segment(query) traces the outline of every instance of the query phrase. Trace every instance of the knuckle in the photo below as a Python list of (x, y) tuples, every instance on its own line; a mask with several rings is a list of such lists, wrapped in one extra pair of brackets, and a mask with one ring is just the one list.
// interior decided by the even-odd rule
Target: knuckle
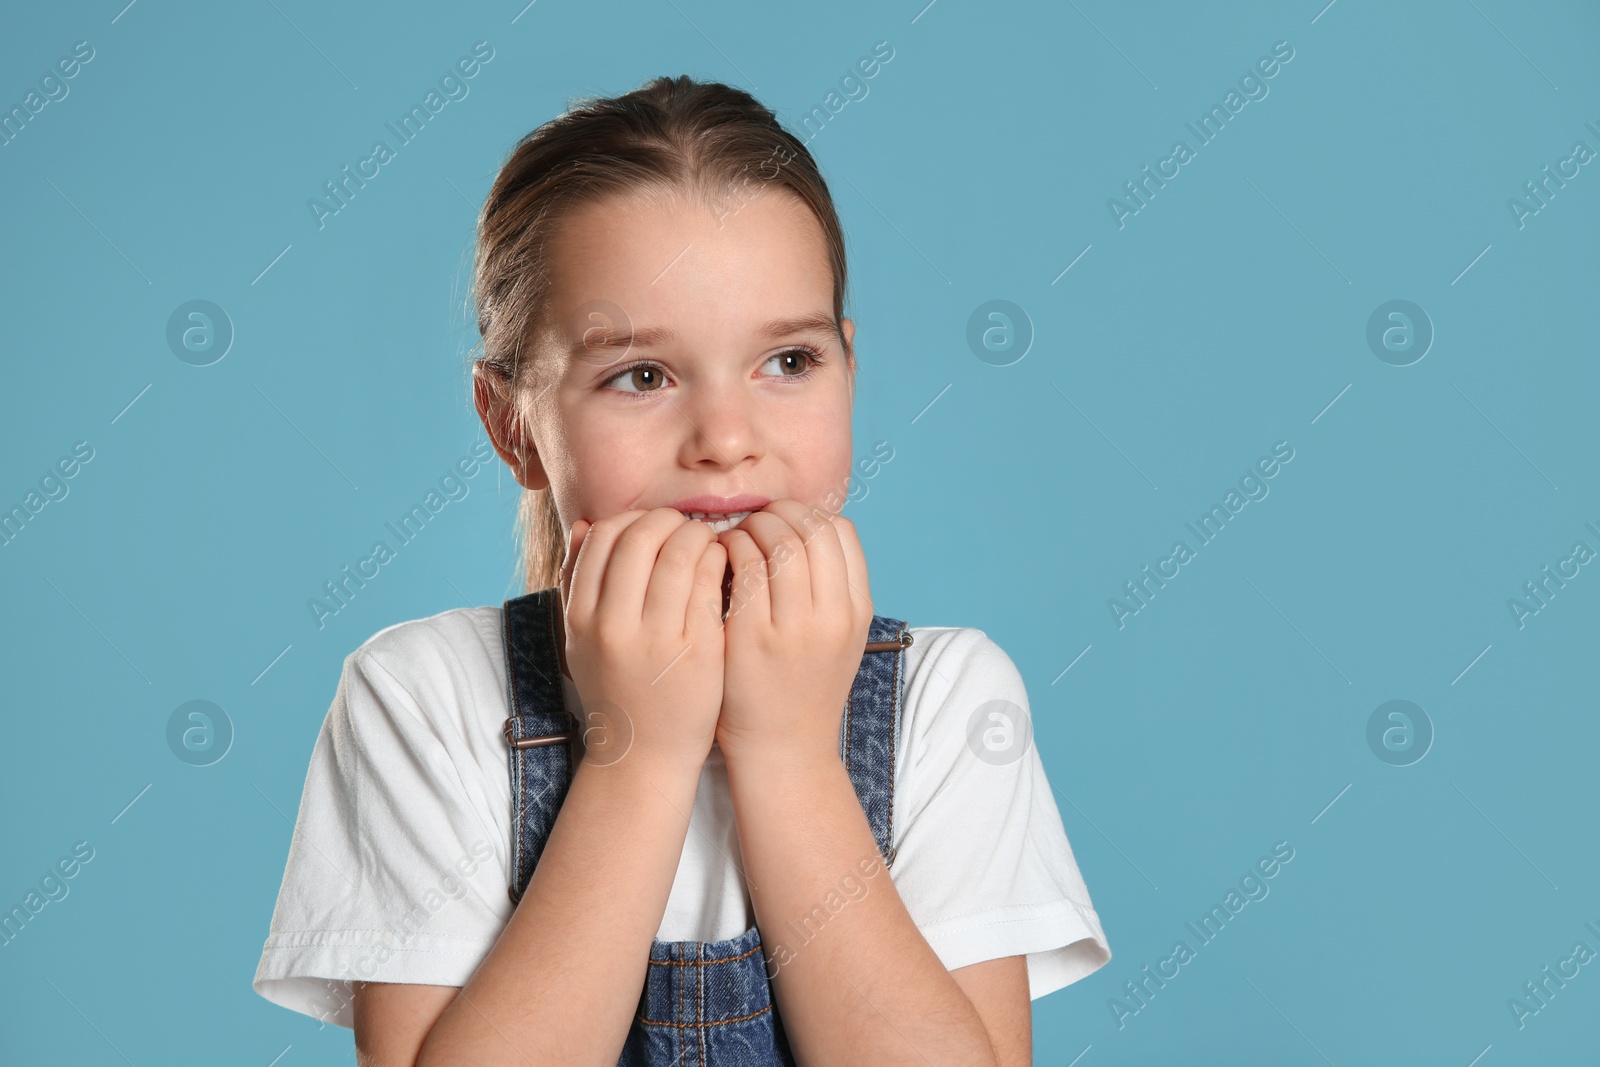
[(698, 561), (701, 555), (680, 541), (669, 541), (661, 550), (658, 557), (658, 562), (661, 566), (672, 569), (683, 569), (695, 565)]
[(644, 517), (648, 513), (640, 509), (629, 509), (612, 515), (600, 521), (611, 522), (613, 529), (621, 530), (631, 528), (636, 525), (638, 520)]
[(624, 526), (626, 513), (619, 513), (594, 521), (585, 535), (585, 542), (593, 541), (599, 543), (605, 543), (615, 539)]
[(619, 646), (627, 639), (628, 635), (624, 627), (613, 617), (607, 614), (600, 614), (595, 617), (590, 626), (590, 632), (592, 639), (602, 646), (614, 648)]
[(652, 539), (650, 532), (646, 527), (645, 523), (637, 521), (627, 526), (617, 537), (619, 546), (624, 544), (638, 546), (649, 543)]

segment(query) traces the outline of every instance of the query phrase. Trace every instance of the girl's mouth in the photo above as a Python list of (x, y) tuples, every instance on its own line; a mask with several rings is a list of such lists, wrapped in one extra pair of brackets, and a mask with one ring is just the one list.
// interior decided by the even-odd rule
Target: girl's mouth
[(714, 533), (721, 533), (738, 526), (744, 519), (754, 512), (747, 510), (738, 512), (728, 513), (684, 512), (687, 519), (703, 521), (710, 525)]

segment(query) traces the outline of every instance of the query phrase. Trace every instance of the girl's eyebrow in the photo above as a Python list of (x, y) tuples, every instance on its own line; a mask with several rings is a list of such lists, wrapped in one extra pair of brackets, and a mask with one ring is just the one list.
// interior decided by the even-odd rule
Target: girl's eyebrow
[[(669, 343), (677, 339), (677, 334), (668, 327), (639, 327), (628, 333), (608, 331), (598, 327), (588, 331), (570, 346), (569, 353), (573, 358), (580, 358), (587, 353), (632, 348), (651, 348)], [(838, 327), (833, 318), (826, 314), (815, 313), (770, 320), (758, 328), (757, 335), (773, 339), (796, 334), (821, 334), (836, 335)]]

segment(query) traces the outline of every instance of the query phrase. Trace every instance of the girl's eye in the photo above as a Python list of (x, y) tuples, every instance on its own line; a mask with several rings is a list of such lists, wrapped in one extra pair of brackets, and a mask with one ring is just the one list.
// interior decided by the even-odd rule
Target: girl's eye
[[(615, 391), (625, 393), (634, 398), (662, 389), (665, 378), (664, 369), (658, 364), (646, 361), (624, 367), (602, 384), (613, 387)], [(815, 370), (826, 362), (821, 352), (808, 345), (797, 345), (774, 355), (767, 360), (765, 366), (777, 362), (780, 369), (776, 376), (788, 379), (808, 379)], [(617, 387), (618, 382), (625, 382), (628, 387)]]
[(658, 390), (663, 377), (662, 370), (658, 365), (650, 363), (639, 363), (623, 369), (605, 383), (609, 385), (623, 379), (638, 388), (617, 390), (619, 391), (640, 394)]
[(810, 346), (802, 345), (788, 349), (773, 356), (766, 362), (780, 361), (780, 366), (786, 367), (803, 359), (806, 363), (805, 370), (790, 374), (785, 371), (779, 376), (794, 378), (808, 378), (812, 371), (823, 364), (824, 360), (820, 352)]

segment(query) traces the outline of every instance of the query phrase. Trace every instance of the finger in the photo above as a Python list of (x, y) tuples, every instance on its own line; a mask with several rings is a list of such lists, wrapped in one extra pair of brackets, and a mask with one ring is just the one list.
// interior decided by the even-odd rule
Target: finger
[(605, 517), (595, 522), (586, 530), (583, 543), (576, 553), (573, 566), (571, 599), (568, 617), (575, 620), (592, 618), (598, 606), (611, 556), (618, 539), (627, 528), (646, 513), (640, 510), (632, 510)]
[(838, 536), (846, 568), (847, 582), (852, 602), (869, 616), (873, 613), (873, 603), (871, 595), (867, 565), (864, 550), (853, 522), (841, 515), (835, 515), (832, 520)]
[(674, 508), (660, 507), (642, 513), (619, 534), (609, 558), (601, 591), (601, 604), (608, 610), (614, 608), (622, 618), (639, 622), (644, 619), (646, 597), (662, 546), (672, 534), (692, 521)]
[(726, 622), (731, 623), (738, 613), (749, 612), (750, 618), (759, 622), (771, 621), (771, 603), (768, 589), (767, 570), (767, 559), (754, 539), (742, 528), (755, 516), (749, 516), (737, 527), (719, 534), (718, 539), (728, 552), (728, 565), (732, 571), (732, 585)]
[(802, 539), (810, 581), (811, 603), (817, 607), (845, 611), (851, 606), (845, 555), (830, 511), (795, 500), (786, 499), (773, 502), (766, 509), (777, 513), (791, 525)]
[(807, 555), (802, 533), (769, 504), (766, 509), (754, 513), (743, 520), (737, 529), (747, 531), (768, 561), (768, 594), (771, 604), (771, 618), (774, 623), (789, 622), (800, 616), (811, 613), (813, 600)]
[(685, 634), (688, 629), (688, 616), (693, 609), (691, 599), (703, 563), (707, 545), (715, 541), (715, 535), (708, 524), (698, 521), (682, 521), (665, 539), (648, 577), (648, 587), (644, 598), (642, 620), (646, 626), (668, 633)]
[(709, 640), (722, 627), (722, 590), (729, 557), (726, 547), (712, 538), (708, 543), (695, 570), (686, 619), (686, 634), (693, 640)]
[(560, 573), (560, 594), (563, 610), (570, 613), (573, 569), (577, 554), (586, 533), (593, 526), (589, 521), (581, 518), (574, 522), (567, 534), (565, 551)]

